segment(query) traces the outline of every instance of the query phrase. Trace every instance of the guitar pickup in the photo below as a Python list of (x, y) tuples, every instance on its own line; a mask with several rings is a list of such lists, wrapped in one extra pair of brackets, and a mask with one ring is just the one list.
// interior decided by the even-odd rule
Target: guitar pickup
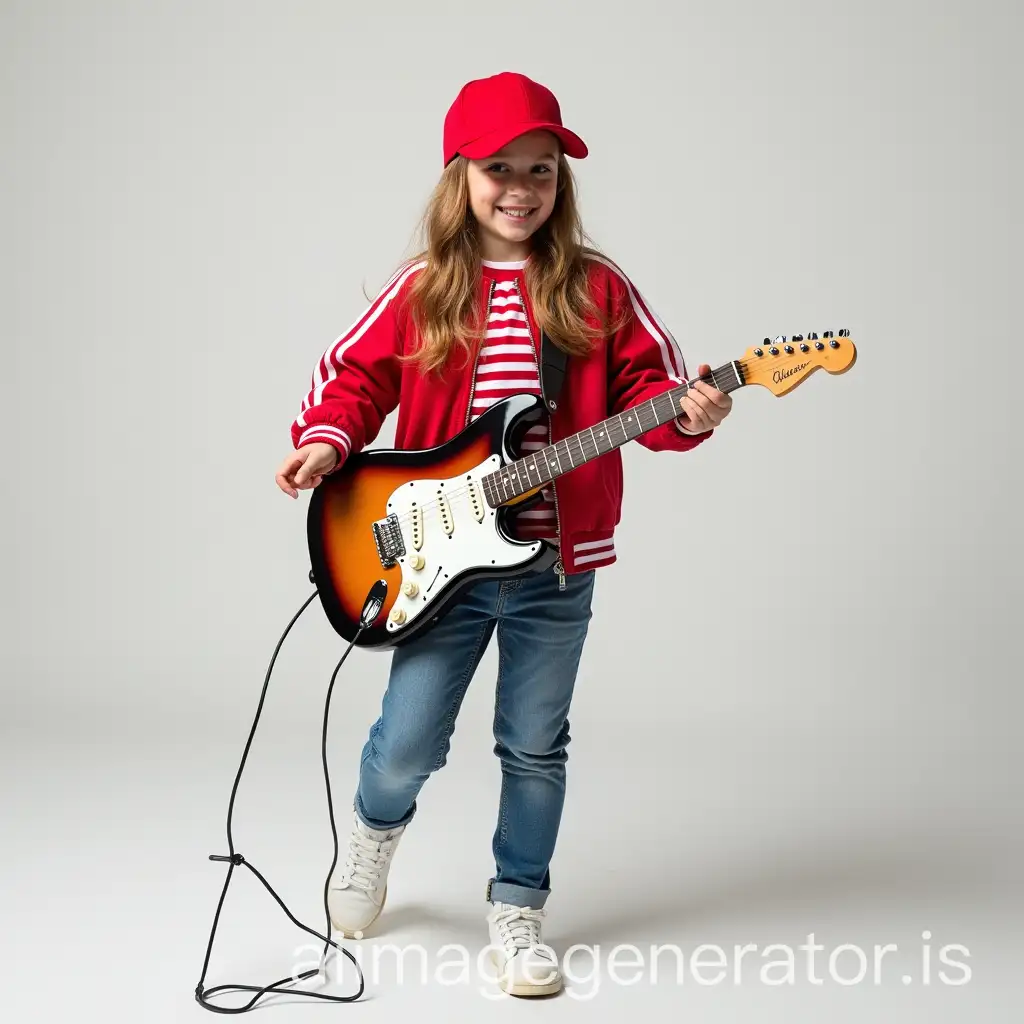
[(383, 567), (388, 568), (393, 567), (406, 551), (397, 514), (391, 514), (387, 518), (374, 522), (372, 526), (376, 548)]

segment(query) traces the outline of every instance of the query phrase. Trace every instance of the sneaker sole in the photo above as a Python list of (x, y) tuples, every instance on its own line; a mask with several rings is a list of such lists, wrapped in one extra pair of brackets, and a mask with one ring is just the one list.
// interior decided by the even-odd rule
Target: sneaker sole
[[(563, 982), (561, 978), (546, 984), (523, 982), (516, 983), (499, 975), (497, 979), (499, 987), (508, 995), (523, 997), (543, 996), (557, 994), (563, 988)], [(492, 963), (498, 970), (499, 964), (496, 952), (492, 950), (489, 956)]]
[(387, 899), (388, 889), (386, 884), (381, 903), (373, 917), (362, 928), (352, 929), (339, 925), (332, 916), (331, 920), (333, 928), (340, 936), (350, 939), (357, 939), (365, 937), (369, 929), (376, 923), (382, 912)]

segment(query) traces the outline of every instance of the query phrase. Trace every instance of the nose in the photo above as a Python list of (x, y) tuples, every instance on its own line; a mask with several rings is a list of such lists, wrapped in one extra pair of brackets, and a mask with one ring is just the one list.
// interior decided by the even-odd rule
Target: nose
[(532, 191), (532, 182), (529, 172), (519, 175), (514, 173), (509, 175), (506, 181), (506, 191), (511, 195), (529, 195)]

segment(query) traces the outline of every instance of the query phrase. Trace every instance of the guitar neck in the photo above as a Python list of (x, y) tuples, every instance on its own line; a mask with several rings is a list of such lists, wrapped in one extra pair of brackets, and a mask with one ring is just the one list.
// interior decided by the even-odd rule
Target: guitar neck
[(508, 464), (482, 478), (486, 501), (490, 507), (495, 508), (563, 475), (594, 459), (611, 451), (673, 419), (681, 414), (680, 401), (698, 380), (704, 380), (722, 392), (732, 392), (745, 384), (740, 365), (734, 360), (699, 378), (676, 387), (518, 460)]

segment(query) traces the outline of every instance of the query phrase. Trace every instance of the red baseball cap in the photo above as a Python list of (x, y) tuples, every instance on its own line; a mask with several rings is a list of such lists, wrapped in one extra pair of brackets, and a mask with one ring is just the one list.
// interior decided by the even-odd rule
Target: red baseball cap
[(487, 78), (470, 81), (461, 89), (445, 117), (443, 146), (445, 167), (457, 154), (476, 160), (489, 156), (522, 134), (539, 129), (548, 130), (560, 138), (565, 155), (580, 159), (587, 156), (588, 150), (582, 139), (563, 125), (558, 101), (549, 89), (521, 74), (504, 72)]

